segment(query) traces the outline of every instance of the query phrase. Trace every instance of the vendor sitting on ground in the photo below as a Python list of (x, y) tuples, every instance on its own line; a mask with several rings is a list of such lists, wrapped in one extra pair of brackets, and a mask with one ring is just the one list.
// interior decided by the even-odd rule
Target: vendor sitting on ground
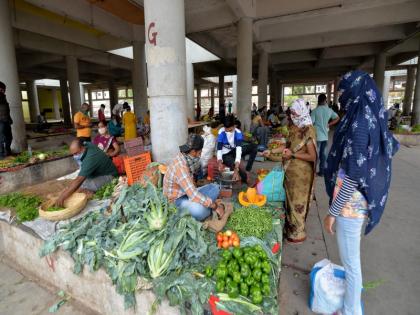
[(56, 205), (62, 207), (66, 199), (79, 189), (86, 190), (90, 192), (95, 192), (101, 188), (104, 185), (112, 181), (114, 177), (118, 176), (118, 172), (111, 159), (101, 150), (95, 145), (88, 142), (83, 143), (80, 139), (76, 139), (72, 141), (69, 149), (74, 158), (80, 164), (80, 171), (78, 175), (70, 184), (67, 188), (62, 191), (56, 202)]
[(93, 143), (94, 144), (111, 158), (117, 156), (120, 152), (120, 147), (115, 137), (109, 134), (108, 129), (105, 122), (101, 121), (98, 124), (98, 135), (94, 138)]
[[(235, 128), (235, 123), (237, 123), (234, 116), (230, 115), (225, 119), (224, 128), (220, 128), (217, 143), (217, 158), (219, 167), (219, 171), (223, 171), (225, 166), (234, 171), (233, 179), (238, 180), (240, 175), (242, 182), (249, 184), (247, 172), (251, 171), (257, 152), (257, 148), (251, 144), (243, 147), (243, 135), (239, 128)], [(241, 158), (246, 155), (250, 155), (246, 167), (246, 172), (240, 168)]]
[(191, 169), (195, 167), (197, 160), (199, 160), (204, 143), (203, 139), (200, 135), (192, 134), (188, 138), (188, 143), (180, 147), (180, 152), (177, 156), (168, 166), (163, 183), (163, 192), (166, 197), (177, 206), (178, 210), (186, 210), (197, 220), (202, 221), (209, 217), (214, 210), (221, 218), (224, 214), (224, 207), (217, 198), (219, 194), (219, 186), (215, 184), (208, 184), (197, 189), (193, 180)]

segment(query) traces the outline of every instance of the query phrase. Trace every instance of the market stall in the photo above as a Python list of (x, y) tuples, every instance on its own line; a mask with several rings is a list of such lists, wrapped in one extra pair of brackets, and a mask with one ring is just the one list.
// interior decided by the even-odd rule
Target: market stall
[[(159, 308), (175, 307), (181, 315), (188, 309), (194, 314), (203, 314), (205, 309), (217, 314), (223, 310), (231, 314), (272, 314), (277, 312), (277, 291), (281, 260), (282, 234), (284, 214), (281, 203), (258, 204), (263, 199), (246, 194), (240, 201), (233, 196), (234, 210), (222, 232), (217, 234), (205, 228), (206, 224), (194, 220), (190, 215), (178, 212), (164, 197), (158, 181), (155, 185), (148, 183), (127, 185), (123, 181), (110, 184), (97, 193), (94, 208), (91, 200), (76, 218), (54, 224), (57, 231), (40, 246), (39, 255), (49, 261), (55, 258), (57, 250), (68, 252), (73, 260), (72, 271), (81, 278), (79, 283), (84, 283), (87, 272), (103, 276), (105, 272), (115, 288), (116, 298), (123, 301), (127, 314), (138, 312), (139, 307), (161, 314)], [(95, 303), (95, 309), (106, 314), (114, 313), (104, 306)], [(77, 285), (68, 289), (70, 294), (78, 290)], [(33, 200), (33, 206), (41, 204), (39, 199)], [(66, 274), (72, 281), (76, 281), (74, 277)], [(243, 205), (244, 200), (250, 203)]]

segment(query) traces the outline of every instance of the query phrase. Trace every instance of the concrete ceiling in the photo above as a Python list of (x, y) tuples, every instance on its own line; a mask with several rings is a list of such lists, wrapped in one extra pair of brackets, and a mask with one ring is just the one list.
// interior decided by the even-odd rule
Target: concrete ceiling
[[(185, 0), (187, 37), (204, 47), (222, 59), (221, 61), (195, 64), (196, 74), (200, 77), (222, 74), (235, 74), (236, 63), (237, 25), (240, 18), (245, 16), (253, 18), (254, 62), (254, 79), (258, 71), (258, 52), (264, 50), (269, 53), (270, 67), (275, 77), (285, 82), (305, 77), (309, 80), (330, 80), (350, 69), (359, 68), (371, 70), (375, 54), (385, 51), (387, 55), (387, 67), (396, 69), (398, 64), (413, 57), (419, 49), (420, 17), (420, 0), (211, 0)], [(104, 82), (118, 74), (124, 82), (130, 79), (131, 60), (107, 53), (107, 51), (128, 46), (135, 40), (144, 40), (143, 9), (141, 0), (118, 0), (119, 8), (116, 0), (12, 0), (11, 5), (12, 21), (15, 32), (19, 69), (22, 75), (38, 77), (65, 76), (63, 56), (75, 54), (80, 61), (81, 78)]]

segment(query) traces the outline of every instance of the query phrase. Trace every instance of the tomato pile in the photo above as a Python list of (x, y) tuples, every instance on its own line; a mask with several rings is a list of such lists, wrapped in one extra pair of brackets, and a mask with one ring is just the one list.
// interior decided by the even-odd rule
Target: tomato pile
[(231, 247), (239, 247), (240, 245), (240, 239), (238, 235), (234, 232), (230, 230), (225, 231), (227, 232), (218, 232), (216, 236), (218, 248), (222, 248), (227, 249)]

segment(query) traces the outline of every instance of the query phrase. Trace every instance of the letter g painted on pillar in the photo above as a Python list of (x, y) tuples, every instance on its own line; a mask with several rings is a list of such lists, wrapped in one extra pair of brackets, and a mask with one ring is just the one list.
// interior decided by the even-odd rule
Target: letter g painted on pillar
[(149, 43), (155, 46), (157, 45), (157, 38), (158, 32), (151, 32), (152, 30), (155, 26), (155, 22), (151, 22), (148, 27), (148, 39)]

